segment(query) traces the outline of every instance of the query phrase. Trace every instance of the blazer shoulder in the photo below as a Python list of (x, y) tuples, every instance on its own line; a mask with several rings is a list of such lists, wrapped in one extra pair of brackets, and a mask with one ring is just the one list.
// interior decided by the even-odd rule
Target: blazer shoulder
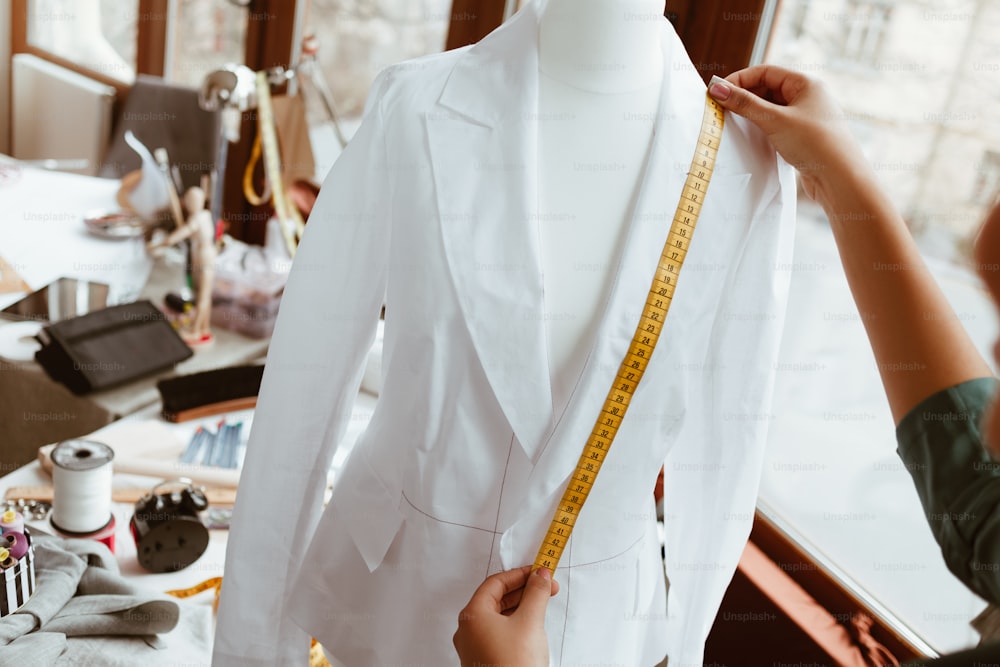
[(373, 86), (373, 90), (380, 98), (384, 115), (393, 115), (401, 113), (407, 116), (428, 110), (435, 105), (451, 73), (470, 47), (464, 47), (445, 52), (432, 54), (408, 60), (392, 65), (383, 70)]
[(719, 161), (726, 165), (726, 169), (735, 173), (751, 173), (760, 178), (766, 174), (776, 177), (779, 165), (776, 152), (766, 134), (751, 122), (737, 115), (727, 112), (726, 116)]

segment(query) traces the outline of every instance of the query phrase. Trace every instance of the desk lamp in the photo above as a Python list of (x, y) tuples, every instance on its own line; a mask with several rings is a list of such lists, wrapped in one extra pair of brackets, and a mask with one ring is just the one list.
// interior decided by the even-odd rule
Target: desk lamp
[(228, 145), (239, 140), (242, 113), (256, 107), (255, 72), (246, 65), (226, 64), (221, 68), (206, 75), (199, 93), (199, 106), (206, 111), (221, 111), (221, 121), (219, 142), (213, 177), (213, 190), (211, 198), (211, 211), (213, 220), (218, 221), (221, 216), (221, 204)]

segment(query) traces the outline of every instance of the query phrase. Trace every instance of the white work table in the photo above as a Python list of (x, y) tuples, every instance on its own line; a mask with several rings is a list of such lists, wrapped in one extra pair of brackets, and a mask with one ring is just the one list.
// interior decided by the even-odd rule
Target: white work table
[[(109, 297), (113, 304), (136, 299), (146, 282), (153, 264), (146, 252), (141, 239), (108, 240), (88, 234), (83, 223), (84, 216), (93, 211), (108, 211), (118, 209), (115, 198), (120, 182), (114, 179), (104, 179), (44, 170), (7, 162), (0, 162), (0, 249), (0, 253), (33, 289), (37, 289), (63, 276), (109, 284), (112, 288)], [(0, 308), (4, 308), (24, 295), (18, 294), (0, 294)]]
[[(116, 503), (112, 505), (116, 521), (115, 554), (122, 576), (132, 583), (155, 592), (189, 588), (214, 577), (223, 576), (228, 530), (211, 529), (208, 548), (194, 563), (179, 571), (168, 573), (150, 573), (141, 567), (136, 558), (136, 546), (129, 530), (129, 522), (134, 511), (133, 505)], [(149, 408), (94, 432), (87, 438), (99, 441), (115, 441), (116, 456), (133, 457), (139, 455), (170, 462), (176, 461), (198, 426), (215, 426), (222, 416), (215, 416), (178, 424), (159, 423), (155, 408)], [(362, 391), (358, 396), (343, 445), (339, 449), (331, 467), (331, 480), (335, 478), (369, 419), (377, 398)], [(52, 480), (36, 461), (0, 478), (0, 496), (5, 495), (8, 488), (19, 486), (51, 486)], [(113, 484), (116, 488), (151, 488), (162, 480), (138, 475), (115, 473)], [(228, 422), (244, 421), (244, 439), (252, 421), (252, 410), (245, 410), (226, 414)], [(211, 591), (186, 599), (185, 604), (213, 605), (214, 596)], [(28, 521), (28, 525), (52, 533), (49, 521), (37, 522)], [(121, 443), (123, 433), (128, 435), (126, 444)], [(141, 437), (143, 431), (151, 436), (147, 440)], [(204, 664), (209, 665), (210, 656), (206, 654)]]
[[(141, 238), (123, 239), (99, 238), (87, 232), (83, 220), (88, 212), (118, 210), (115, 197), (120, 181), (44, 170), (0, 159), (0, 254), (34, 291), (63, 276), (108, 284), (110, 305), (145, 298), (159, 304), (167, 291), (176, 291), (184, 282), (182, 263), (149, 258)], [(193, 356), (173, 368), (122, 386), (74, 398), (65, 388), (49, 379), (37, 364), (0, 361), (0, 368), (19, 372), (2, 374), (0, 383), (18, 383), (23, 387), (16, 391), (0, 386), (4, 401), (0, 408), (0, 433), (18, 440), (18, 432), (8, 426), (20, 420), (21, 440), (40, 445), (40, 436), (53, 437), (48, 426), (59, 427), (59, 438), (69, 432), (82, 433), (157, 403), (160, 398), (155, 386), (158, 378), (253, 362), (265, 357), (268, 340), (251, 338), (215, 326), (213, 344), (197, 348)], [(47, 413), (38, 417), (71, 417), (61, 422), (23, 421), (22, 416), (44, 407), (31, 403), (44, 401)], [(0, 293), (0, 310), (23, 297), (22, 293)], [(0, 319), (0, 330), (11, 323)], [(10, 470), (5, 459), (1, 471)], [(20, 443), (14, 442), (15, 453)]]

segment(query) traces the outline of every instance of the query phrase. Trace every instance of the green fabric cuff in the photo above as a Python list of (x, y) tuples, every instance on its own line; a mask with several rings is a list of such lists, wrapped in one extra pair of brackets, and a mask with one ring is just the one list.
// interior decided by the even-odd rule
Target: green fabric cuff
[(950, 570), (977, 594), (994, 603), (1000, 602), (1000, 462), (993, 461), (985, 448), (980, 422), (999, 385), (995, 378), (979, 378), (945, 389), (924, 400), (902, 419), (896, 430), (899, 456), (912, 477), (929, 524)]

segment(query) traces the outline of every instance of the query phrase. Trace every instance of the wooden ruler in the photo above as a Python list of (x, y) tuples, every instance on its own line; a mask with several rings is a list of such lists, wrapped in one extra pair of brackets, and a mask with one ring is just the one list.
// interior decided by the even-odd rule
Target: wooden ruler
[[(55, 489), (51, 486), (17, 486), (8, 488), (4, 495), (6, 500), (12, 500), (21, 499), (52, 503)], [(210, 506), (234, 506), (237, 489), (226, 488), (205, 488), (204, 492)], [(117, 503), (134, 504), (142, 497), (149, 493), (149, 488), (112, 488), (112, 501)]]

